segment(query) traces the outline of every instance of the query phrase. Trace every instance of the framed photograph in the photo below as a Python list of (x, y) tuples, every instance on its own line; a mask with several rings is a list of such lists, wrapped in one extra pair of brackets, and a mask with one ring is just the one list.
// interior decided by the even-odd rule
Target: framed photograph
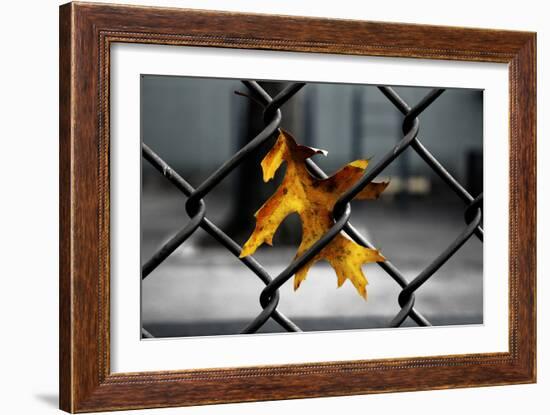
[(536, 382), (536, 161), (536, 34), (526, 32), (99, 4), (69, 3), (60, 7), (60, 407), (68, 413), (526, 383)]

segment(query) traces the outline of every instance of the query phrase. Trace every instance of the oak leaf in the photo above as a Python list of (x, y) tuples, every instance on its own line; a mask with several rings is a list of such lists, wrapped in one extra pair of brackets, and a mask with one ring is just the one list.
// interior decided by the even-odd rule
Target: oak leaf
[[(272, 245), (273, 236), (284, 219), (292, 213), (298, 213), (302, 223), (302, 240), (296, 254), (296, 259), (323, 236), (334, 223), (331, 214), (333, 208), (340, 195), (353, 185), (363, 175), (369, 160), (358, 160), (348, 164), (329, 178), (320, 180), (313, 177), (307, 170), (305, 160), (316, 154), (327, 154), (324, 151), (297, 144), (294, 138), (282, 129), (277, 141), (261, 162), (263, 180), (267, 182), (273, 178), (284, 160), (287, 165), (284, 179), (276, 191), (255, 214), (256, 220), (255, 229), (241, 251), (240, 257), (251, 255), (264, 243)], [(366, 289), (367, 281), (360, 267), (366, 263), (384, 261), (385, 259), (378, 250), (366, 248), (359, 245), (340, 232), (334, 239), (296, 273), (294, 279), (295, 291), (305, 279), (309, 270), (317, 261), (327, 260), (336, 273), (338, 287), (342, 286), (346, 279), (350, 280), (360, 295), (366, 299)], [(376, 199), (387, 186), (388, 182), (378, 183), (371, 182), (357, 195), (355, 199)]]

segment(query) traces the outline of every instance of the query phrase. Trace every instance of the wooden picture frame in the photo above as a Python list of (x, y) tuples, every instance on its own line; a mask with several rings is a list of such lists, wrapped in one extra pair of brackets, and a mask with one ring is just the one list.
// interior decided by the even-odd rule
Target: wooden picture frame
[[(341, 20), (98, 4), (70, 3), (60, 7), (60, 408), (69, 412), (83, 412), (328, 396), (526, 383), (536, 381), (536, 34), (525, 32)], [(116, 42), (309, 52), (338, 54), (507, 63), (509, 67), (510, 147), (509, 352), (411, 358), (296, 364), (276, 366), (135, 373), (110, 373), (109, 270), (109, 69), (110, 45)]]

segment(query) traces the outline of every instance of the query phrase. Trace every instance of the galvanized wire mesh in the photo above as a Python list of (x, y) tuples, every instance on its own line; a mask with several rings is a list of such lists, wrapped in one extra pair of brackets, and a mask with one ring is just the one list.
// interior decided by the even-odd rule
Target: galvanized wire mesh
[[(404, 116), (402, 126), (403, 138), (389, 151), (350, 188), (340, 197), (333, 209), (334, 224), (320, 239), (273, 278), (253, 256), (238, 259), (264, 283), (265, 287), (259, 295), (262, 311), (240, 333), (255, 333), (271, 318), (287, 331), (296, 332), (301, 331), (299, 327), (277, 309), (279, 301), (279, 288), (284, 284), (304, 265), (325, 247), (338, 233), (343, 232), (360, 245), (374, 249), (372, 244), (354, 228), (350, 221), (352, 215), (350, 201), (379, 175), (408, 148), (414, 150), (462, 201), (465, 205), (464, 216), (465, 226), (452, 242), (426, 267), (416, 277), (409, 281), (393, 263), (386, 261), (377, 264), (402, 288), (398, 298), (398, 310), (394, 318), (387, 325), (391, 327), (399, 327), (409, 316), (419, 327), (432, 325), (415, 307), (415, 293), (427, 281), (474, 235), (483, 242), (482, 215), (483, 194), (473, 198), (424, 146), (418, 138), (419, 126), (419, 115), (443, 93), (444, 89), (433, 89), (414, 107), (409, 106), (391, 87), (380, 86), (379, 89)], [(190, 220), (142, 266), (142, 280), (146, 277), (193, 234), (200, 226), (220, 244), (238, 258), (242, 247), (232, 239), (206, 217), (206, 206), (203, 198), (268, 140), (278, 133), (282, 118), (280, 108), (307, 84), (291, 83), (273, 98), (256, 82), (243, 80), (253, 99), (264, 107), (264, 129), (236, 153), (195, 189), (149, 147), (142, 142), (142, 156), (158, 171), (187, 197), (186, 210)], [(311, 174), (320, 179), (328, 176), (309, 158), (306, 163)], [(150, 333), (142, 328), (142, 337), (153, 337)]]

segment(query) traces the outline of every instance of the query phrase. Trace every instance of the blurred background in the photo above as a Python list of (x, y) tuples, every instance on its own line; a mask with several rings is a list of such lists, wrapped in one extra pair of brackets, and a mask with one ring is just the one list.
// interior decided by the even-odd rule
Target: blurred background
[[(236, 95), (235, 91), (248, 92), (239, 80), (143, 75), (141, 82), (141, 138), (195, 188), (263, 128), (261, 108), (247, 97)], [(260, 311), (259, 295), (265, 284), (205, 232), (200, 229), (142, 282), (142, 325), (156, 337), (173, 337), (238, 334)], [(378, 201), (353, 201), (351, 222), (411, 281), (464, 229), (464, 204), (431, 170), (412, 149), (408, 149), (378, 177), (391, 180), (391, 184)], [(282, 108), (282, 128), (292, 133), (299, 143), (328, 150), (328, 157), (315, 156), (314, 160), (330, 175), (350, 161), (370, 157), (372, 166), (402, 138), (402, 116), (376, 86), (309, 83)], [(279, 309), (305, 331), (377, 328), (385, 328), (398, 311), (399, 285), (375, 263), (362, 266), (369, 282), (367, 302), (362, 299), (349, 281), (337, 289), (335, 272), (324, 261), (315, 265), (298, 291), (294, 292), (291, 280), (281, 288)], [(438, 160), (475, 196), (483, 190), (483, 91), (467, 89), (448, 89), (420, 115), (420, 139)], [(416, 307), (435, 325), (483, 324), (483, 244), (474, 236), (416, 293)], [(206, 197), (207, 216), (241, 245), (247, 240), (254, 228), (254, 214), (275, 190), (284, 173), (283, 167), (269, 184), (262, 181), (260, 163), (272, 141), (239, 167)], [(142, 164), (141, 232), (141, 254), (143, 263), (189, 221), (184, 208), (186, 197), (144, 160)], [(274, 247), (264, 246), (253, 256), (275, 277), (293, 258), (301, 238), (301, 227), (298, 215), (292, 215), (285, 220), (274, 238)], [(428, 92), (429, 88), (394, 87), (412, 107)], [(273, 95), (285, 86), (286, 82), (259, 82)], [(284, 331), (270, 319), (259, 332), (263, 333)], [(415, 326), (408, 319), (404, 326)]]

